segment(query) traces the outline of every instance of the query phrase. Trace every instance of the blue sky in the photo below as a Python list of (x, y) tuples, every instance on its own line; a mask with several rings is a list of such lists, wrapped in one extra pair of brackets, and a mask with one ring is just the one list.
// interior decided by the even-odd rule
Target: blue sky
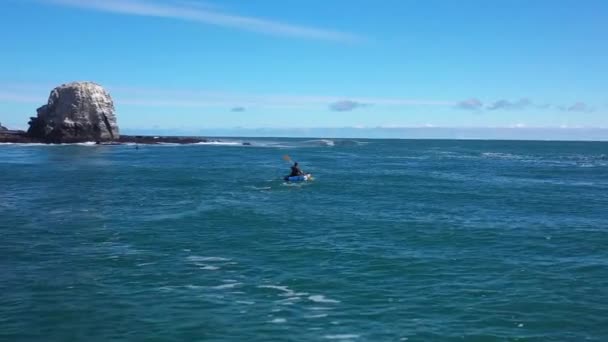
[(301, 1), (55, 0), (4, 0), (0, 6), (0, 29), (3, 46), (0, 61), (0, 123), (22, 129), (55, 85), (77, 80), (95, 81), (108, 89), (114, 97), (121, 129), (162, 129), (178, 130), (233, 128), (386, 127), (608, 127), (608, 1), (577, 1), (509, 0), (499, 1), (315, 0)]

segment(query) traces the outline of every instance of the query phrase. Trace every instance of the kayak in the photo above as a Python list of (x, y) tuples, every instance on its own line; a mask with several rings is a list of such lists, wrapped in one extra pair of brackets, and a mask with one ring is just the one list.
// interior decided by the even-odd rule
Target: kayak
[(306, 175), (296, 176), (288, 176), (284, 177), (284, 180), (288, 182), (300, 182), (309, 181), (313, 180), (312, 174), (304, 174)]

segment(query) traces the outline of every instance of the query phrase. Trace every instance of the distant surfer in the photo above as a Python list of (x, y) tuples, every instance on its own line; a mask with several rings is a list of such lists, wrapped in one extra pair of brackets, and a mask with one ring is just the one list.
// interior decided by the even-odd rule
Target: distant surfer
[(304, 173), (299, 167), (297, 162), (295, 162), (291, 168), (291, 174), (287, 177), (302, 176), (304, 175)]

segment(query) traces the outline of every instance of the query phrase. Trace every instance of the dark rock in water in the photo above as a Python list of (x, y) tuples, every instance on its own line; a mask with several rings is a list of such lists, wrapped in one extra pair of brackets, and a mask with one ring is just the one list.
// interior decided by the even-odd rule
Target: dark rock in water
[(15, 130), (0, 130), (0, 143), (40, 143), (40, 140), (29, 137), (25, 131)]
[(37, 109), (37, 117), (30, 118), (28, 134), (31, 138), (40, 140), (49, 143), (68, 143), (92, 141), (103, 142), (118, 140), (120, 136), (115, 114), (114, 104), (108, 92), (97, 84), (89, 82), (76, 82), (59, 86), (52, 91), (47, 104)]

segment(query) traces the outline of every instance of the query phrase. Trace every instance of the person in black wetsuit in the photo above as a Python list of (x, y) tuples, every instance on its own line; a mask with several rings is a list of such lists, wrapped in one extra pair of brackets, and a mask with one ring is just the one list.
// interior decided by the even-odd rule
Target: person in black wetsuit
[(296, 161), (292, 167), (291, 165), (291, 174), (287, 177), (300, 176), (304, 175), (303, 171), (300, 169), (297, 162)]

